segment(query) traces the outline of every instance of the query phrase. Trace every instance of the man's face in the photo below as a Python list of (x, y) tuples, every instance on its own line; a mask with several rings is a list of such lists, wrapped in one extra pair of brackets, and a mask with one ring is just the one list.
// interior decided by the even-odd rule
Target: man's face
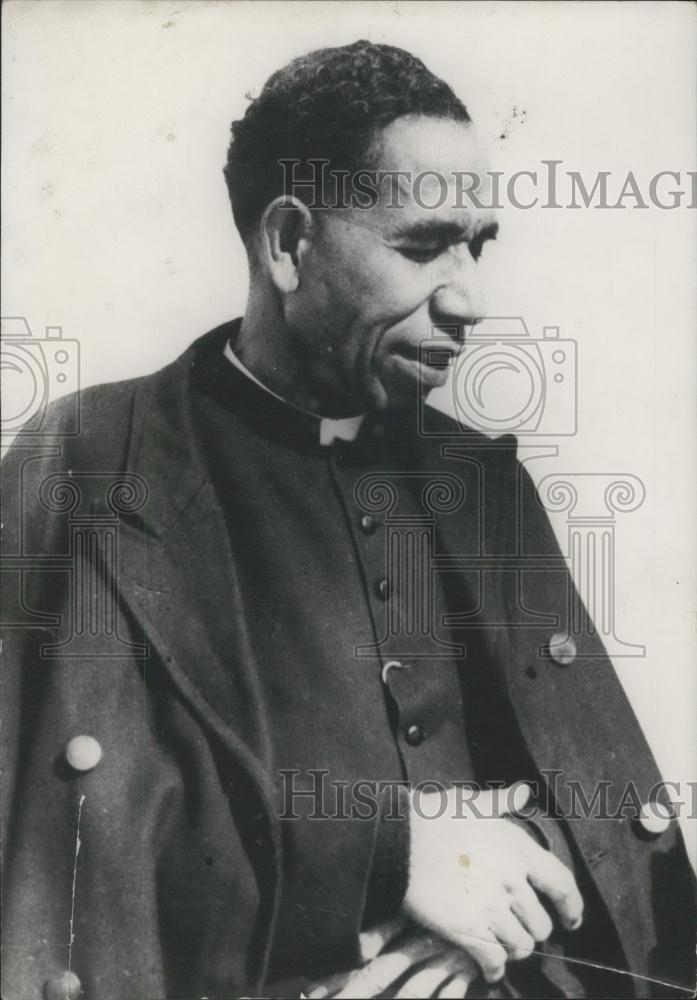
[[(487, 167), (470, 124), (423, 117), (403, 117), (382, 131), (366, 170), (409, 171), (409, 178), (399, 179), (399, 196), (388, 179), (379, 184), (380, 199), (375, 207), (316, 211), (316, 235), (301, 262), (300, 286), (288, 306), (286, 320), (295, 345), (319, 389), (318, 408), (327, 414), (385, 410), (447, 381), (447, 357), (458, 352), (467, 328), (483, 315), (477, 263), (485, 241), (495, 235), (496, 223), (492, 211), (473, 207), (464, 191), (472, 181), (455, 178), (455, 172), (470, 171), (482, 179), (476, 193), (483, 204), (488, 204)], [(435, 364), (424, 363), (424, 346), (429, 342), (441, 352)], [(414, 179), (428, 171), (439, 175), (426, 174), (416, 189)]]

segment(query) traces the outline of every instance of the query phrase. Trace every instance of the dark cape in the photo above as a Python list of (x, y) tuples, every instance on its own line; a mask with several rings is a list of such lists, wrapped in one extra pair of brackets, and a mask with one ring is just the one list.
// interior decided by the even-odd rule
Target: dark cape
[[(226, 997), (263, 992), (283, 891), (285, 854), (275, 786), (272, 723), (244, 621), (239, 569), (231, 549), (224, 512), (194, 426), (193, 411), (202, 371), (219, 354), (232, 329), (227, 324), (197, 341), (178, 360), (152, 376), (85, 390), (80, 397), (81, 433), (72, 435), (73, 399), (52, 405), (41, 434), (18, 438), (3, 466), (3, 863), (3, 997), (30, 1000), (49, 994), (69, 969), (88, 998)], [(491, 668), (514, 710), (513, 724), (538, 773), (558, 776), (549, 800), (562, 817), (571, 811), (573, 781), (589, 797), (604, 781), (610, 818), (568, 821), (572, 851), (582, 862), (619, 936), (622, 961), (638, 997), (679, 995), (649, 978), (690, 990), (694, 982), (694, 879), (675, 820), (659, 837), (648, 836), (631, 809), (647, 802), (662, 779), (597, 633), (584, 616), (572, 625), (578, 649), (573, 663), (563, 667), (549, 655), (549, 636), (573, 630), (568, 615), (580, 605), (559, 547), (511, 436), (491, 442), (431, 410), (428, 432), (410, 435), (416, 469), (460, 490), (462, 503), (442, 501), (438, 521), (441, 554), (474, 600), (450, 628), (478, 626)], [(332, 909), (317, 926), (335, 967), (356, 965), (366, 886), (380, 824), (376, 822), (346, 823), (341, 844), (350, 863), (335, 870)], [(68, 767), (64, 753), (69, 740), (84, 733), (98, 740), (102, 758), (89, 772)]]

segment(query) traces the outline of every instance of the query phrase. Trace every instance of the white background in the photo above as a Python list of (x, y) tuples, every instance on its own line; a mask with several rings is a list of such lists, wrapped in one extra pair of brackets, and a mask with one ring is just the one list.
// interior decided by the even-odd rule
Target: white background
[[(495, 170), (539, 169), (542, 159), (559, 159), (591, 180), (598, 170), (611, 170), (619, 186), (629, 170), (645, 181), (658, 170), (694, 170), (696, 10), (690, 3), (562, 4), (137, 2), (127, 0), (10, 0), (4, 5), (3, 116), (3, 315), (26, 315), (35, 334), (54, 324), (82, 344), (82, 385), (149, 372), (177, 355), (197, 335), (244, 310), (247, 266), (230, 214), (222, 174), (231, 120), (244, 114), (246, 91), (256, 95), (271, 71), (310, 48), (367, 38), (409, 48), (454, 86), (489, 143)], [(695, 778), (695, 556), (695, 276), (697, 269), (694, 211), (632, 210), (503, 210), (500, 240), (486, 251), (483, 266), (492, 315), (522, 315), (534, 336), (549, 324), (579, 343), (580, 426), (578, 436), (559, 440), (559, 459), (532, 464), (537, 477), (553, 472), (631, 473), (641, 478), (648, 494), (642, 508), (617, 519), (617, 631), (623, 640), (647, 645), (647, 657), (615, 662), (666, 778), (683, 783)], [(564, 514), (552, 517), (562, 543), (566, 537)]]

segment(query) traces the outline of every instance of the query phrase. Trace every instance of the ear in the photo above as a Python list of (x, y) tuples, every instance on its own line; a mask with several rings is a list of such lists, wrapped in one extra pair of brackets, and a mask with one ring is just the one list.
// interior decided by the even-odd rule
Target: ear
[(315, 231), (315, 224), (311, 213), (305, 204), (293, 196), (279, 196), (267, 206), (260, 223), (261, 251), (262, 259), (267, 267), (274, 283), (280, 292), (287, 294), (296, 291), (300, 283), (300, 261), (311, 244)]

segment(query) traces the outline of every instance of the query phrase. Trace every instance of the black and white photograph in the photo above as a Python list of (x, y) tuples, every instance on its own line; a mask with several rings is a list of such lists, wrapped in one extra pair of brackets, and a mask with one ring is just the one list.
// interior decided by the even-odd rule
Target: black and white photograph
[(2, 1000), (234, 1000), (238, 998), (447, 998), (604, 1000), (695, 997), (697, 989), (697, 518), (697, 131), (697, 6), (687, 2), (338, 0), (4, 0), (2, 55), (2, 704)]

